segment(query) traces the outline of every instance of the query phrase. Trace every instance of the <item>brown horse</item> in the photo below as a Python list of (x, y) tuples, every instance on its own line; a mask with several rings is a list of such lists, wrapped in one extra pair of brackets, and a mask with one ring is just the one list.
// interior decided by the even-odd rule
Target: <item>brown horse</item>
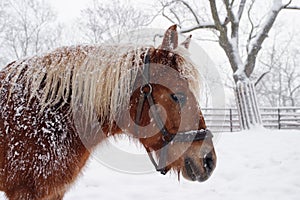
[(194, 181), (204, 181), (209, 178), (216, 165), (216, 156), (212, 141), (212, 135), (207, 129), (198, 103), (200, 82), (199, 74), (195, 66), (188, 57), (187, 49), (189, 45), (190, 37), (179, 46), (176, 26), (172, 26), (166, 31), (162, 44), (157, 49), (151, 46), (77, 46), (60, 48), (47, 54), (13, 62), (0, 71), (0, 190), (4, 192), (9, 200), (58, 200), (63, 198), (64, 194), (75, 180), (88, 159), (93, 148), (110, 136), (122, 134), (127, 134), (138, 139), (146, 149), (150, 158), (157, 170), (164, 174), (171, 170), (181, 173), (187, 179)]

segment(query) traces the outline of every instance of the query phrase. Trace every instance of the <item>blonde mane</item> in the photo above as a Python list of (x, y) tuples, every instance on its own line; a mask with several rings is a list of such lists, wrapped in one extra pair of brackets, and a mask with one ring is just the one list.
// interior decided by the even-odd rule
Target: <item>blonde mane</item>
[[(112, 122), (117, 119), (121, 111), (129, 106), (130, 95), (139, 70), (142, 70), (141, 66), (143, 62), (141, 55), (145, 53), (150, 46), (132, 46), (128, 45), (118, 46), (90, 46), (77, 46), (60, 48), (50, 53), (30, 58), (14, 64), (4, 70), (8, 74), (13, 74), (6, 77), (12, 77), (9, 81), (13, 83), (20, 83), (25, 84), (25, 91), (29, 91), (29, 101), (36, 98), (41, 106), (42, 110), (49, 106), (52, 106), (62, 102), (61, 106), (70, 103), (70, 111), (79, 110), (84, 110), (87, 114), (88, 118), (92, 118), (96, 114), (101, 126), (106, 122)], [(182, 76), (187, 78), (189, 82), (190, 88), (197, 98), (199, 97), (200, 79), (199, 73), (186, 51), (181, 48), (177, 48), (174, 52), (182, 56), (179, 70)]]

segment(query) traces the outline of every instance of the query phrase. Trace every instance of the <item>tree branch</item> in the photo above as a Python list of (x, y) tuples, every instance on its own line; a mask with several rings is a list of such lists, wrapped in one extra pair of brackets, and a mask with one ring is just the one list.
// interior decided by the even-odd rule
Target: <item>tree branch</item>
[(241, 0), (239, 7), (238, 14), (238, 20), (240, 20), (242, 16), (245, 6), (246, 2), (246, 0)]
[[(237, 36), (238, 38), (239, 24), (239, 18), (236, 17), (232, 9), (232, 4), (229, 3), (229, 0), (223, 0), (224, 3), (226, 7), (227, 15), (229, 19), (229, 20), (231, 23), (231, 36), (232, 38), (236, 38), (236, 42), (237, 42), (236, 46), (238, 46), (238, 40)], [(242, 5), (240, 5), (240, 8), (242, 11), (241, 7)], [(243, 4), (244, 7), (246, 5), (244, 4)]]
[[(186, 33), (194, 31), (200, 29), (205, 29), (205, 28), (218, 30), (215, 24), (213, 23), (215, 22), (208, 22), (204, 23), (205, 22), (198, 24), (194, 26), (186, 28), (181, 28), (183, 29), (179, 32), (182, 33)], [(226, 18), (222, 24), (220, 25), (224, 27), (229, 23), (229, 22), (228, 18)]]
[(213, 19), (217, 30), (222, 31), (223, 27), (220, 21), (219, 14), (218, 16), (218, 11), (217, 9), (215, 0), (209, 0), (210, 2), (210, 6)]
[(254, 26), (254, 24), (251, 17), (251, 11), (253, 7), (254, 3), (255, 0), (252, 0), (252, 1), (249, 8), (247, 13), (248, 19), (250, 23), (251, 27), (251, 30), (250, 30), (247, 42), (246, 49), (247, 53), (249, 53), (249, 45), (251, 40), (253, 36)]
[(164, 17), (172, 23), (174, 24), (178, 24), (171, 19), (171, 18), (166, 15), (164, 9), (162, 11), (162, 16)]
[(174, 16), (178, 22), (178, 26), (181, 27), (181, 21), (177, 14), (176, 13), (173, 9), (170, 9), (170, 11)]
[(228, 0), (223, 0), (223, 4), (224, 3), (226, 7), (227, 15), (231, 23), (233, 24), (237, 21), (234, 20), (236, 20), (234, 14), (232, 10), (232, 4), (228, 2), (230, 1)]
[[(219, 38), (219, 43), (225, 52), (229, 60), (233, 72), (236, 72), (242, 64), (242, 62), (239, 53), (238, 40), (238, 36), (234, 37), (237, 32), (233, 33), (232, 31), (231, 36), (233, 38), (228, 39), (228, 31), (226, 25), (222, 24), (219, 17), (217, 8), (215, 0), (209, 0), (210, 2), (211, 11), (214, 22), (215, 22), (216, 28), (219, 32), (220, 33)], [(230, 22), (231, 22), (231, 26), (236, 26), (231, 30), (234, 31), (238, 31), (238, 23), (234, 25), (232, 24), (233, 20), (233, 16), (231, 17), (227, 17), (230, 19), (226, 19)], [(229, 4), (228, 0), (224, 0), (225, 4), (228, 4), (227, 8), (231, 10), (229, 11), (233, 14)], [(238, 80), (235, 77), (236, 81)]]
[(256, 85), (269, 73), (270, 73), (270, 70), (265, 72), (255, 81), (254, 86), (258, 86)]
[(246, 60), (245, 67), (245, 72), (247, 77), (250, 77), (254, 69), (256, 61), (256, 58), (261, 48), (262, 44), (267, 37), (269, 32), (273, 25), (279, 13), (284, 7), (286, 5), (279, 5), (275, 3), (274, 3), (266, 19), (264, 24), (261, 26), (260, 30), (254, 38), (250, 41), (249, 46), (249, 52)]
[(292, 96), (299, 88), (300, 90), (300, 85), (299, 85), (295, 87), (291, 92)]
[(192, 27), (185, 28), (180, 31), (180, 33), (186, 33), (194, 31), (194, 30), (208, 28), (213, 29), (217, 29), (215, 25), (216, 24), (210, 23), (201, 23), (199, 24), (198, 24)]
[(178, 3), (182, 3), (189, 11), (193, 16), (195, 20), (196, 23), (199, 24), (200, 24), (200, 21), (195, 11), (194, 10), (186, 1), (182, 0), (174, 0), (170, 2), (165, 4), (162, 1), (161, 3), (163, 8), (162, 11), (162, 15), (171, 22), (175, 24), (178, 24), (180, 28), (181, 21), (180, 20), (180, 19), (174, 10), (170, 8), (170, 11), (178, 21), (178, 23), (176, 23), (169, 17), (165, 14), (164, 9), (168, 7), (173, 4)]
[(200, 24), (200, 22), (197, 15), (196, 14), (196, 13), (188, 3), (183, 0), (175, 0), (179, 2), (180, 2), (186, 6), (190, 11), (194, 17), (197, 24)]
[(284, 9), (296, 10), (300, 10), (300, 6), (286, 6), (288, 7), (284, 7)]
[[(205, 29), (205, 28), (218, 30), (214, 22), (201, 22), (193, 9), (186, 1), (182, 0), (173, 0), (172, 2), (166, 3), (161, 2), (163, 8), (162, 9), (162, 16), (166, 18), (169, 21), (174, 24), (178, 24), (178, 25), (181, 29), (180, 33), (186, 33), (194, 31), (200, 29)], [(173, 9), (170, 9), (170, 11), (174, 16), (178, 22), (179, 23), (177, 23), (165, 13), (165, 8), (169, 7), (171, 5), (175, 3), (182, 3), (192, 14), (195, 20), (196, 24), (196, 25), (190, 27), (184, 28), (181, 27), (181, 23), (180, 19), (176, 13)], [(224, 22), (219, 24), (221, 24), (221, 26), (226, 26), (229, 22), (228, 18), (225, 18)]]

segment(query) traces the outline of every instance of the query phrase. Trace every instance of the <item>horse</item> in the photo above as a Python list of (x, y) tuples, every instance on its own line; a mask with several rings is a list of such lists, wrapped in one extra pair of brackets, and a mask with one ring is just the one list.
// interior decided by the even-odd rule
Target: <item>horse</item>
[(157, 171), (163, 174), (173, 171), (188, 180), (201, 182), (207, 180), (215, 169), (217, 157), (214, 148), (212, 139), (213, 135), (207, 128), (199, 104), (201, 82), (199, 70), (189, 57), (188, 49), (191, 36), (182, 43), (178, 45), (178, 34), (176, 25), (172, 25), (164, 34), (162, 44), (156, 48), (150, 45), (79, 45), (59, 48), (50, 52), (13, 62), (9, 64), (0, 71), (0, 188), (9, 200), (61, 200), (66, 192), (75, 181), (96, 146), (100, 145), (109, 137), (116, 137), (125, 134), (142, 144), (148, 153), (149, 157)]

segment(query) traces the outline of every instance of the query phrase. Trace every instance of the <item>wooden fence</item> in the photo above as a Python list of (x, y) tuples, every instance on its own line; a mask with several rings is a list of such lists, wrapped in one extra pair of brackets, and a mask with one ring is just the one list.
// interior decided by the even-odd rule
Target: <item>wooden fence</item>
[[(264, 127), (272, 129), (293, 129), (300, 130), (300, 107), (292, 107), (272, 108), (268, 108), (262, 107), (264, 108), (260, 108), (260, 111)], [(232, 132), (241, 130), (239, 121), (239, 117), (238, 112), (236, 108), (201, 108), (206, 121), (207, 126), (213, 131), (218, 132)]]

